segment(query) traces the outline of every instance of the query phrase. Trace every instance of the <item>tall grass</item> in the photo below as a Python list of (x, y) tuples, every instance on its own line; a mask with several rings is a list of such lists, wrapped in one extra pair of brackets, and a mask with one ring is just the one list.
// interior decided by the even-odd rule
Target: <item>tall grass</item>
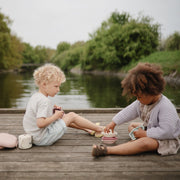
[(126, 66), (122, 67), (121, 71), (126, 72), (137, 65), (140, 62), (144, 62), (155, 63), (161, 65), (162, 68), (164, 72), (164, 75), (168, 75), (176, 71), (179, 76), (180, 74), (180, 51), (159, 51), (161, 52), (156, 52), (144, 58), (139, 60), (140, 61), (132, 62)]

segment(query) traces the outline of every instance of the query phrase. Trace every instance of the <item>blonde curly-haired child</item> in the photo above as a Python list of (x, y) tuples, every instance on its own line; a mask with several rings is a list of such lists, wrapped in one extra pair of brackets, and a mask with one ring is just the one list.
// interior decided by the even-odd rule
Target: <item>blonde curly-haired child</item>
[(95, 131), (100, 134), (103, 129), (102, 127), (97, 125), (86, 119), (73, 112), (65, 114), (61, 107), (52, 104), (52, 101), (47, 97), (49, 96), (53, 97), (58, 93), (60, 89), (61, 83), (65, 82), (66, 78), (62, 70), (58, 67), (52, 64), (45, 64), (34, 71), (33, 77), (38, 88), (39, 88), (38, 92), (34, 93), (30, 99), (27, 105), (25, 114), (23, 120), (23, 126), (26, 133), (32, 135), (33, 139), (33, 144), (41, 146), (51, 145), (62, 137), (68, 127), (80, 129), (89, 132)]

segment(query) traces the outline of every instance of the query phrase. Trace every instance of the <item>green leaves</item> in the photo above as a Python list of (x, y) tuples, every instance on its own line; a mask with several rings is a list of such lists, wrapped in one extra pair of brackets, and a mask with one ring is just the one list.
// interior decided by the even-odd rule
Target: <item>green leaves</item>
[(15, 69), (20, 67), (24, 63), (33, 63), (37, 64), (47, 62), (49, 62), (53, 55), (55, 51), (49, 48), (45, 48), (44, 46), (36, 46), (35, 48), (30, 45), (31, 44), (21, 42), (21, 39), (11, 33), (10, 28), (8, 27), (11, 22), (10, 19), (1, 13), (0, 14), (0, 69)]
[[(92, 66), (92, 69), (118, 69), (134, 60), (135, 61), (144, 56), (146, 56), (155, 51), (158, 44), (159, 36), (159, 24), (151, 24), (151, 18), (147, 17), (140, 17), (134, 20), (129, 14), (125, 13), (119, 14), (117, 11), (112, 13), (112, 14), (108, 20), (103, 22), (100, 28), (92, 35), (91, 34), (91, 39), (88, 43), (86, 52), (87, 54), (85, 61)], [(86, 67), (83, 68), (86, 69)]]
[(71, 45), (71, 44), (66, 42), (62, 42), (58, 44), (57, 49), (57, 54), (59, 54), (69, 49), (70, 49)]
[(170, 35), (167, 39), (165, 43), (165, 49), (168, 50), (180, 50), (180, 33), (178, 32), (173, 33), (175, 34)]
[(83, 48), (84, 42), (77, 42), (72, 45), (66, 42), (61, 42), (63, 43), (59, 43), (59, 44), (56, 51), (55, 55), (52, 60), (55, 63), (59, 66), (64, 70), (67, 71), (71, 69), (73, 67), (80, 63), (80, 60), (83, 53)]
[(24, 44), (24, 48), (22, 53), (23, 59), (23, 63), (28, 64), (28, 63), (33, 64), (41, 64), (46, 62), (50, 62), (50, 59), (51, 61), (53, 55), (54, 55), (55, 50), (48, 48), (47, 48), (43, 46), (36, 46), (35, 48), (33, 47), (28, 43), (22, 43)]
[(92, 70), (96, 69), (105, 70), (119, 70), (123, 66), (128, 64), (132, 61), (137, 61), (142, 57), (146, 56), (155, 51), (158, 45), (159, 35), (159, 24), (152, 24), (152, 18), (148, 17), (141, 16), (134, 20), (128, 13), (123, 13), (121, 14), (116, 11), (111, 14), (111, 15), (107, 21), (102, 22), (101, 27), (98, 28), (94, 33), (90, 34), (90, 40), (85, 43), (81, 44), (77, 44), (75, 49), (73, 44), (72, 46), (66, 42), (59, 43), (57, 48), (55, 57), (53, 58), (54, 62), (58, 64), (62, 69), (66, 70), (70, 69), (80, 63), (82, 70)]
[(21, 43), (20, 39), (14, 35), (11, 34), (10, 29), (9, 27), (8, 27), (11, 22), (8, 17), (7, 17), (1, 13), (0, 14), (0, 69), (14, 69), (20, 67), (20, 66), (22, 63), (22, 58), (21, 53), (23, 49), (23, 45)]

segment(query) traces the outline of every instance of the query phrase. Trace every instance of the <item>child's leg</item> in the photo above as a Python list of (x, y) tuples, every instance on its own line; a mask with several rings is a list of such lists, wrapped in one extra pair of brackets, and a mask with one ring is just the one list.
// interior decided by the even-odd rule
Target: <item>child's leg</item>
[(157, 150), (158, 146), (159, 146), (158, 141), (152, 138), (146, 137), (142, 137), (144, 138), (140, 138), (134, 141), (131, 141), (126, 143), (111, 147), (107, 147), (107, 154), (111, 154), (124, 155), (131, 155), (140, 153), (149, 151), (153, 151)]
[(82, 128), (78, 126), (74, 123), (71, 123), (69, 126), (69, 127), (78, 129), (83, 130), (90, 133), (92, 130), (88, 129)]
[(131, 130), (141, 125), (143, 125), (143, 123), (136, 122), (132, 122), (128, 127), (128, 132), (131, 132)]
[[(101, 137), (102, 136), (101, 132), (102, 134), (102, 131), (98, 132), (94, 131), (94, 130), (82, 128), (73, 123), (71, 123), (69, 127), (78, 129), (83, 130), (91, 135), (93, 135)], [(104, 130), (104, 127), (103, 126), (99, 126), (102, 127)]]
[(82, 129), (86, 131), (88, 129), (93, 130), (97, 132), (99, 132), (103, 131), (103, 128), (102, 127), (97, 125), (86, 119), (73, 112), (71, 112), (69, 113), (64, 115), (62, 119), (63, 119), (66, 124), (66, 126), (75, 128), (80, 129)]
[[(141, 138), (134, 141), (132, 141), (122, 144), (115, 146), (113, 146), (107, 147), (107, 156), (108, 154), (123, 155), (132, 155), (142, 153), (142, 152), (153, 151), (157, 150), (158, 146), (159, 145), (157, 140), (147, 137), (143, 137), (145, 138)], [(97, 146), (97, 145), (93, 145), (93, 149), (98, 147)]]

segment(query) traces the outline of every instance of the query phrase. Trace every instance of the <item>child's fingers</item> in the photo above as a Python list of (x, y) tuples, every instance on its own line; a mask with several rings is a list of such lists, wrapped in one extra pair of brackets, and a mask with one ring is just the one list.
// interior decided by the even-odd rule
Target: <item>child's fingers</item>
[(104, 132), (107, 132), (107, 127), (105, 127), (104, 130)]
[(104, 132), (105, 132), (109, 133), (110, 131), (111, 129), (113, 133), (114, 131), (114, 129), (110, 128), (112, 127), (107, 126), (104, 128)]

